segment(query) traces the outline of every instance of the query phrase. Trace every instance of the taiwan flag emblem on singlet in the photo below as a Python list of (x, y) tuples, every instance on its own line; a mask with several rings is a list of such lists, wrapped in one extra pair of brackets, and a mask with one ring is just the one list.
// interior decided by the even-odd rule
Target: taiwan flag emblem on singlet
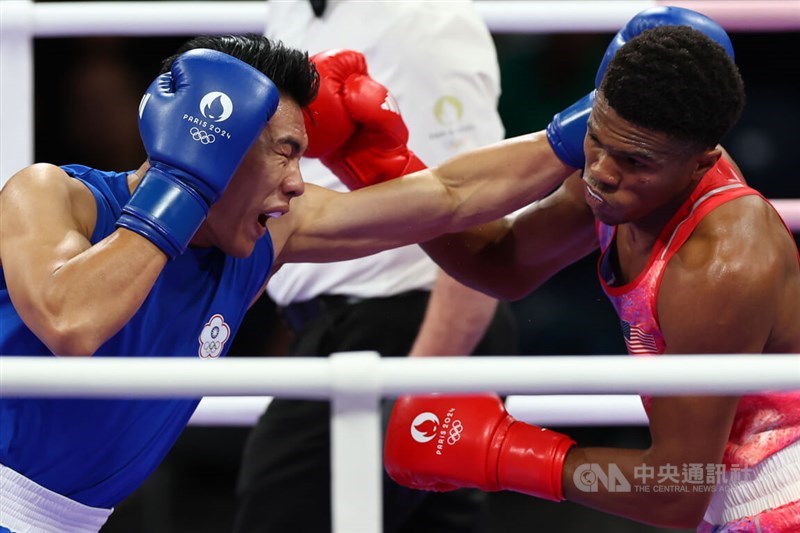
[(225, 343), (229, 338), (231, 333), (230, 328), (224, 320), (223, 316), (219, 314), (214, 314), (205, 325), (198, 339), (200, 345), (198, 352), (199, 358), (218, 358), (223, 351)]
[(641, 328), (628, 322), (623, 320), (621, 324), (624, 339), (628, 352), (633, 355), (644, 354), (658, 354), (658, 349), (655, 340), (653, 336), (644, 332)]

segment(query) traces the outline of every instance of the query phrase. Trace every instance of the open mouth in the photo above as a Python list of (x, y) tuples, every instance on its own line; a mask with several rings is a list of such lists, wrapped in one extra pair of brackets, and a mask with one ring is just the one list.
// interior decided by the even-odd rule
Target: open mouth
[(593, 191), (591, 187), (587, 185), (586, 188), (587, 191), (590, 196), (599, 202), (603, 202), (605, 201), (603, 198)]
[(590, 183), (591, 177), (585, 175), (581, 178), (584, 183), (584, 187), (586, 192), (590, 198), (599, 204), (601, 203), (605, 203), (605, 198), (595, 191)]
[(262, 227), (266, 227), (267, 222), (270, 218), (275, 219), (280, 218), (284, 213), (277, 211), (273, 211), (271, 212), (265, 212), (261, 213), (258, 217), (258, 222)]

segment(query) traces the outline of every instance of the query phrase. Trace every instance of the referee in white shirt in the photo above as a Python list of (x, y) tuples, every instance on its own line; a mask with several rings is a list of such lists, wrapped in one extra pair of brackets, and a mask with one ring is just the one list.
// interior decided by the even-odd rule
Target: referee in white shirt
[[(497, 108), (500, 91), (499, 67), (492, 37), (470, 1), (426, 2), (411, 1), (291, 0), (268, 3), (267, 36), (312, 53), (342, 47), (365, 53), (370, 76), (387, 87), (396, 98), (410, 133), (409, 146), (428, 165), (436, 164), (462, 151), (501, 140), (505, 133)], [(508, 355), (516, 353), (517, 337), (515, 321), (508, 305), (465, 287), (443, 274), (416, 244), (351, 261), (326, 264), (286, 264), (272, 277), (267, 290), (295, 335), (290, 356), (325, 356), (340, 351), (375, 350), (383, 356)], [(237, 489), (236, 531), (242, 533), (270, 532), (321, 533), (331, 530), (329, 402), (274, 399), (246, 443)], [(487, 532), (486, 494), (471, 489), (446, 493), (424, 493), (400, 487), (384, 477), (384, 532)], [(305, 181), (340, 191), (348, 190), (318, 160), (303, 159), (302, 170)]]

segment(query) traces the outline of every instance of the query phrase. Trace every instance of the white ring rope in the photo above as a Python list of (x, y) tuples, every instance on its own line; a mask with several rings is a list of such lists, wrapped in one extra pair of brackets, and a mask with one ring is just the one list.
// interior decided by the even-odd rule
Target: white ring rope
[(335, 354), (328, 358), (229, 358), (209, 361), (186, 358), (105, 358), (3, 357), (0, 361), (0, 388), (4, 396), (41, 397), (130, 397), (275, 396), (317, 399), (340, 396), (395, 396), (406, 393), (492, 391), (502, 394), (675, 394), (704, 393), (708, 394), (745, 393), (767, 390), (800, 390), (800, 355), (711, 355), (642, 357), (616, 356), (504, 356), (482, 357), (380, 358), (372, 351)]
[[(174, 35), (221, 32), (263, 31), (266, 23), (267, 3), (263, 1), (188, 2), (167, 1), (163, 2), (84, 2), (34, 3), (29, 0), (3, 0), (3, 29), (16, 28), (32, 29), (34, 36), (53, 37), (99, 35)], [(658, 5), (681, 5), (709, 15), (729, 31), (783, 31), (800, 29), (800, 11), (795, 0), (760, 0), (756, 2), (744, 2), (740, 0), (672, 1), (640, 0), (544, 0), (529, 1), (508, 0), (475, 0), (476, 8), (491, 31), (502, 33), (602, 32), (616, 32), (624, 23), (641, 10)]]

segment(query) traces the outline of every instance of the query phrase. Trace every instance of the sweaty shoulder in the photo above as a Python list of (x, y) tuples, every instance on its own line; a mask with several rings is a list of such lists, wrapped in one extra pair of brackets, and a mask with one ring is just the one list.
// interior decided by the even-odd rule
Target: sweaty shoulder
[(748, 195), (734, 199), (719, 206), (706, 215), (678, 253), (681, 259), (681, 264), (688, 269), (698, 268), (710, 274), (717, 273), (719, 277), (740, 272), (753, 279), (766, 275), (772, 275), (788, 259), (792, 259), (793, 245), (792, 240), (776, 212), (767, 202), (757, 195)]
[[(658, 312), (669, 350), (673, 352), (676, 346), (692, 345), (697, 352), (754, 352), (773, 351), (786, 314), (790, 312), (800, 320), (800, 307), (786, 298), (786, 288), (792, 286), (796, 292), (794, 302), (800, 301), (800, 282), (797, 253), (793, 240), (775, 211), (766, 201), (756, 195), (747, 195), (724, 203), (707, 214), (667, 266), (659, 293)], [(702, 340), (696, 339), (702, 329), (710, 334)], [(669, 334), (680, 342), (670, 344)]]

